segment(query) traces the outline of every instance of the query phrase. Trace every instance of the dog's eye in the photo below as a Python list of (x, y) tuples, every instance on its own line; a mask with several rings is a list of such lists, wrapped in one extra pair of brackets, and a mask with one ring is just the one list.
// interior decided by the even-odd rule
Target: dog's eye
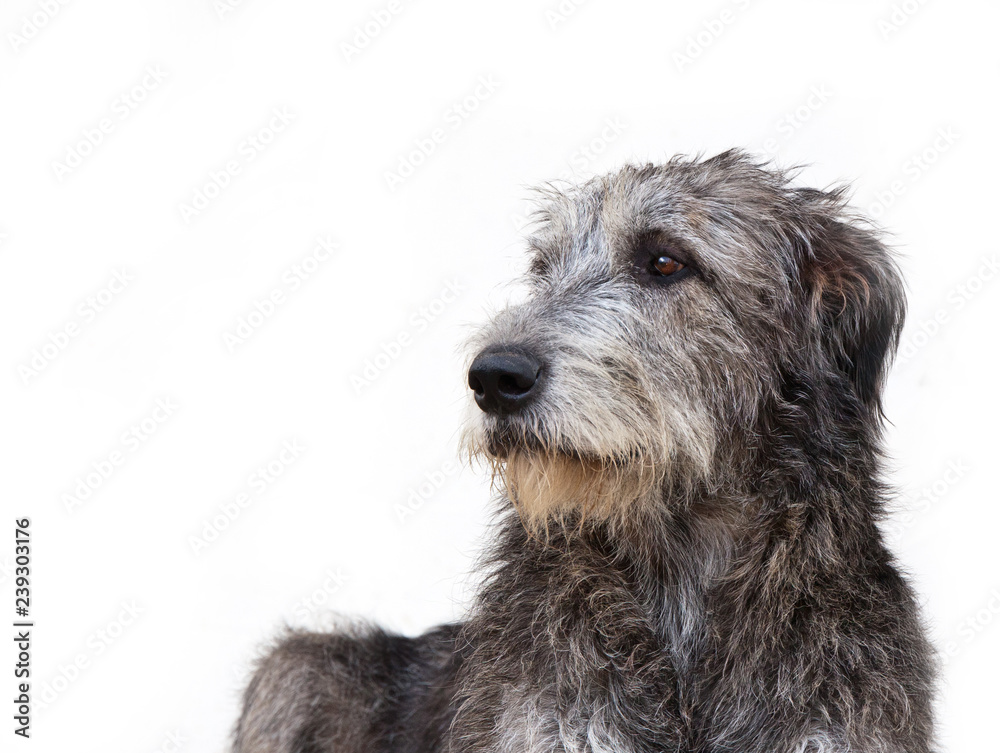
[(688, 250), (679, 242), (667, 233), (662, 231), (650, 231), (637, 236), (633, 244), (632, 270), (635, 277), (641, 284), (650, 285), (659, 288), (682, 280), (698, 271), (698, 266)]
[(652, 260), (652, 267), (655, 272), (662, 276), (670, 276), (684, 269), (685, 265), (668, 256), (661, 256)]

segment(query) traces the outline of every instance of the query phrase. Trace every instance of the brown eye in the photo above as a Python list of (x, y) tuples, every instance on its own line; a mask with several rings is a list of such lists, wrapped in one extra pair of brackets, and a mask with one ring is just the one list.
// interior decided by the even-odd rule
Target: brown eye
[(669, 276), (684, 269), (685, 265), (668, 256), (661, 256), (653, 260), (652, 265), (653, 269), (659, 274), (663, 276)]

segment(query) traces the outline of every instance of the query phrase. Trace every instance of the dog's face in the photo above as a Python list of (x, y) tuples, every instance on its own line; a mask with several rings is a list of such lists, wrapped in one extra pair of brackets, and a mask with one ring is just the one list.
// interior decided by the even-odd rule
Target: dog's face
[(493, 461), (511, 499), (530, 523), (571, 511), (606, 519), (642, 500), (662, 499), (665, 484), (674, 490), (717, 481), (734, 453), (747, 452), (759, 438), (759, 416), (765, 404), (802, 399), (802, 383), (818, 379), (836, 389), (845, 409), (876, 422), (881, 379), (904, 313), (901, 285), (890, 257), (875, 235), (845, 216), (841, 195), (791, 188), (782, 174), (766, 170), (739, 153), (729, 152), (708, 160), (626, 169), (567, 191), (548, 191), (531, 244), (533, 254), (526, 301), (499, 312), (475, 339), (469, 381), (479, 408), (467, 432), (472, 451)]

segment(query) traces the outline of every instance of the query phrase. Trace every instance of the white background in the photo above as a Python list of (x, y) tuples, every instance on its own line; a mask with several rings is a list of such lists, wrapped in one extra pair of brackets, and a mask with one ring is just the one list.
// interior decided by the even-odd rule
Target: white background
[[(492, 506), (481, 471), (450, 472), (467, 403), (460, 345), (473, 326), (516, 290), (505, 284), (523, 268), (521, 232), (530, 186), (554, 178), (580, 179), (625, 163), (743, 145), (784, 165), (803, 164), (802, 184), (854, 183), (857, 203), (892, 231), (911, 290), (903, 357), (888, 382), (892, 479), (900, 489), (899, 509), (886, 528), (919, 593), (935, 640), (949, 651), (939, 711), (942, 746), (954, 751), (995, 749), (1000, 601), (996, 475), (998, 282), (996, 276), (998, 6), (989, 2), (715, 2), (475, 3), (431, 0), (363, 3), (187, 0), (10, 1), (0, 15), (0, 268), (3, 499), (0, 602), (4, 625), (13, 621), (13, 518), (30, 515), (33, 546), (33, 694), (49, 704), (35, 710), (30, 742), (13, 738), (13, 642), (2, 637), (3, 750), (170, 751), (224, 751), (249, 659), (281, 623), (322, 625), (329, 609), (372, 618), (409, 633), (461, 615)], [(286, 295), (272, 315), (231, 350), (226, 339), (275, 288)], [(278, 461), (284, 440), (305, 449), (263, 490), (254, 469)], [(327, 235), (339, 247), (294, 289), (288, 280)], [(352, 381), (375, 359), (383, 366), (360, 392)], [(215, 519), (226, 525), (204, 549), (193, 546)], [(211, 182), (231, 160), (239, 170), (220, 191)], [(278, 134), (266, 132), (277, 108), (291, 120)], [(210, 198), (194, 216), (184, 211), (200, 191)], [(409, 155), (440, 128), (432, 153)], [(408, 344), (392, 357), (376, 357), (401, 336)], [(131, 280), (117, 293), (104, 290), (116, 273)], [(428, 477), (425, 502), (404, 507)], [(116, 451), (107, 480), (94, 475)]]

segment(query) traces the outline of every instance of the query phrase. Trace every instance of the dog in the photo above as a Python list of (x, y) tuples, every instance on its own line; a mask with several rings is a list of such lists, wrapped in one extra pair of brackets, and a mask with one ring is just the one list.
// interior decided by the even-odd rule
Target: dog
[(501, 311), (474, 337), (469, 375), (472, 412), (464, 445), (491, 466), (500, 491), (494, 543), (483, 563), (484, 581), (466, 620), (408, 638), (359, 624), (329, 634), (290, 631), (264, 656), (249, 685), (235, 735), (234, 753), (654, 753), (923, 753), (933, 750), (934, 660), (912, 592), (882, 540), (878, 524), (890, 492), (883, 480), (881, 391), (905, 315), (901, 274), (876, 228), (848, 208), (845, 188), (822, 191), (793, 186), (793, 176), (734, 149), (710, 158), (675, 158), (662, 165), (629, 166), (577, 186), (544, 189), (531, 237), (526, 299)]

